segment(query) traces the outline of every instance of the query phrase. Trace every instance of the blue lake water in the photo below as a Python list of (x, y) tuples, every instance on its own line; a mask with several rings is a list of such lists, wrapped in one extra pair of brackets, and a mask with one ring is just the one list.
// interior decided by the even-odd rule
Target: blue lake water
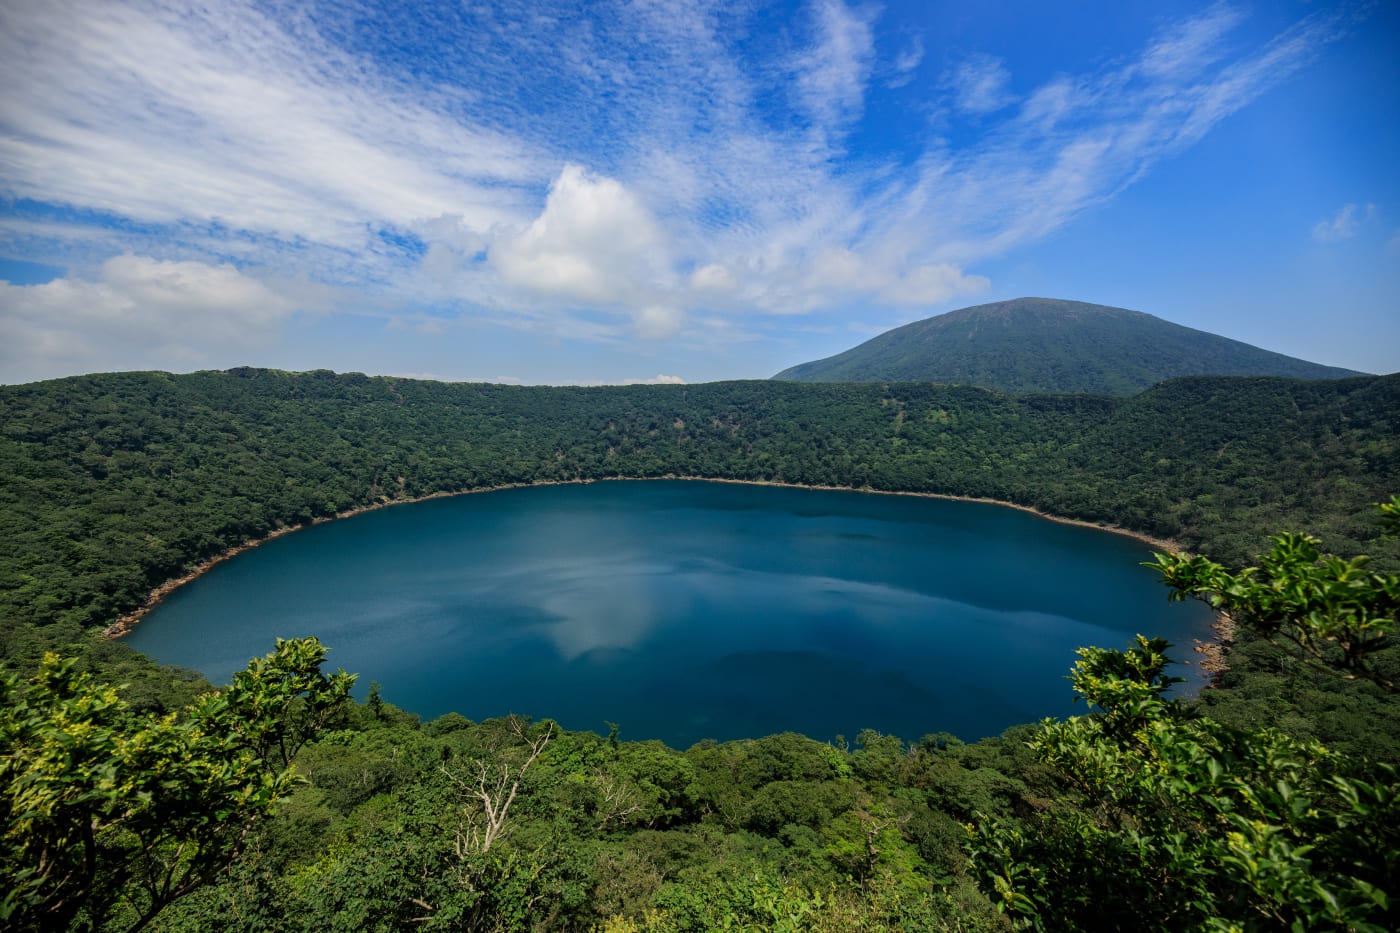
[(318, 636), (331, 649), (329, 665), (360, 673), (358, 694), (378, 680), (386, 700), (429, 719), (453, 710), (475, 720), (515, 713), (558, 720), (565, 728), (603, 731), (615, 721), (624, 739), (658, 738), (675, 747), (793, 730), (823, 740), (872, 728), (910, 740), (944, 731), (972, 740), (1016, 724), (1079, 712), (1066, 679), (1078, 646), (1124, 647), (1136, 632), (1172, 640), (1178, 660), (1194, 659), (1190, 640), (1210, 636), (1211, 613), (1199, 603), (1168, 603), (1166, 590), (1142, 563), (1151, 549), (1133, 538), (1049, 521), (1009, 507), (928, 498), (689, 481), (651, 481), (532, 487), (439, 499), (367, 513), (279, 538), (224, 563), (173, 594), (128, 636), (132, 646), (166, 663), (193, 667), (220, 683), (282, 637)]

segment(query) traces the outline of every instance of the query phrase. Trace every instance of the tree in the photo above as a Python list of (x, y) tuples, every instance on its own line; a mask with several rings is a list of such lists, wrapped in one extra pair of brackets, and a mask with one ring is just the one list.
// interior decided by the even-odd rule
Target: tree
[(546, 723), (543, 731), (532, 735), (525, 720), (512, 715), (507, 721), (507, 736), (514, 746), (503, 750), (491, 749), (492, 757), (477, 758), (465, 768), (441, 766), (441, 771), (457, 786), (464, 801), (462, 812), (464, 825), (457, 833), (457, 850), (459, 858), (465, 860), (471, 855), (486, 855), (503, 830), (511, 805), (515, 800), (524, 776), (554, 736), (553, 722)]
[(338, 722), (346, 709), (356, 676), (340, 670), (328, 677), (320, 671), (328, 650), (315, 637), (300, 639), (277, 639), (275, 651), (264, 657), (252, 660), (244, 670), (237, 672), (227, 690), (204, 697), (195, 710), (196, 718), (215, 728), (227, 731), (237, 747), (250, 751), (272, 773), (290, 768), (298, 751), (326, 728)]
[[(1022, 928), (1234, 931), (1270, 929), (1384, 931), (1400, 924), (1400, 818), (1400, 783), (1394, 766), (1341, 757), (1315, 742), (1296, 741), (1275, 730), (1241, 731), (1202, 716), (1181, 700), (1167, 699), (1167, 643), (1140, 637), (1126, 652), (1084, 648), (1071, 676), (1077, 695), (1091, 707), (1088, 715), (1043, 723), (1030, 745), (1068, 791), (1043, 812), (1023, 822), (982, 818), (970, 831), (970, 851), (982, 887)], [(1233, 576), (1199, 558), (1157, 559), (1177, 593), (1205, 594), (1266, 636), (1280, 636), (1313, 663), (1387, 687), (1369, 660), (1393, 629), (1395, 578), (1360, 572), (1365, 560), (1347, 561), (1315, 553), (1312, 539), (1283, 535), (1265, 564), (1264, 579), (1253, 568)]]
[[(1371, 572), (1365, 555), (1349, 560), (1321, 553), (1318, 539), (1301, 533), (1275, 536), (1272, 550), (1259, 564), (1234, 575), (1204, 556), (1156, 554), (1153, 566), (1173, 590), (1172, 599), (1200, 598), (1311, 667), (1345, 679), (1366, 679), (1390, 693), (1400, 693), (1395, 677), (1374, 664), (1374, 653), (1392, 644), (1400, 605), (1400, 576)], [(1377, 505), (1386, 534), (1400, 534), (1400, 495)]]
[(316, 639), (278, 640), (275, 651), (237, 674), (228, 690), (204, 696), (182, 713), (159, 717), (132, 712), (114, 687), (74, 671), (74, 662), (49, 653), (26, 689), (11, 675), (0, 676), (0, 879), (0, 922), (17, 929), (142, 929), (169, 903), (210, 882), (238, 856), (251, 829), (297, 782), (290, 757), (346, 704), (354, 677), (342, 671), (328, 677), (319, 672), (326, 652)]
[(1209, 930), (1320, 929), (1379, 931), (1394, 928), (1397, 918), (1390, 901), (1400, 870), (1400, 788), (1394, 767), (1347, 760), (1312, 742), (1299, 742), (1273, 731), (1248, 733), (1193, 714), (1180, 701), (1163, 699), (1164, 644), (1140, 638), (1127, 652), (1083, 649), (1073, 677), (1076, 691), (1094, 706), (1092, 714), (1045, 724), (1030, 745), (1061, 778), (1070, 792), (1042, 815), (1023, 824), (984, 818), (972, 831), (971, 854), (986, 892), (1024, 926), (1038, 929)]

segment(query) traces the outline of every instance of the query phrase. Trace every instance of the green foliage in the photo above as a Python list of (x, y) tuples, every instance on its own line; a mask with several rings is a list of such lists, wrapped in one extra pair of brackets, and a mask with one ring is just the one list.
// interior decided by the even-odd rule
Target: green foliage
[(251, 828), (293, 787), (294, 775), (286, 760), (266, 760), (267, 751), (310, 740), (331, 711), (346, 701), (351, 678), (342, 673), (326, 680), (317, 668), (325, 652), (313, 638), (298, 642), (279, 641), (275, 652), (250, 664), (225, 693), (202, 697), (183, 717), (134, 714), (115, 688), (74, 670), (74, 662), (49, 653), (25, 690), (9, 675), (0, 676), (0, 819), (4, 834), (0, 919), (17, 928), (141, 928), (169, 903), (212, 881), (240, 851)]
[[(1276, 536), (1272, 550), (1259, 565), (1234, 574), (1205, 557), (1157, 554), (1154, 567), (1173, 590), (1174, 598), (1199, 597), (1312, 667), (1350, 679), (1363, 678), (1391, 693), (1400, 692), (1400, 686), (1389, 672), (1375, 666), (1373, 655), (1392, 644), (1400, 605), (1400, 576), (1370, 572), (1364, 555), (1350, 560), (1320, 553), (1318, 539), (1298, 533)], [(1391, 500), (1383, 514), (1393, 522), (1397, 500)]]
[[(933, 815), (920, 805), (856, 781), (842, 751), (793, 735), (674, 751), (654, 742), (629, 743), (512, 718), (473, 724), (452, 715), (443, 727), (402, 718), (380, 719), (368, 711), (348, 717), (351, 727), (324, 734), (301, 749), (296, 764), (310, 779), (272, 819), (261, 822), (227, 879), (183, 899), (155, 918), (157, 930), (591, 929), (606, 924), (616, 929), (862, 929), (879, 930), (1002, 929), (1004, 923), (960, 873), (959, 839), (926, 832)], [(705, 802), (722, 785), (743, 807), (737, 824), (729, 827)], [(354, 804), (352, 786), (391, 765), (401, 770), (373, 796)], [(488, 845), (479, 833), (494, 812), (502, 826)], [(953, 870), (936, 878), (925, 853)], [(897, 759), (909, 757), (893, 739)]]
[(320, 670), (328, 650), (316, 638), (277, 639), (274, 653), (252, 660), (245, 669), (235, 673), (229, 688), (205, 697), (196, 709), (196, 716), (210, 728), (224, 730), (235, 744), (249, 749), (270, 771), (289, 768), (298, 751), (311, 739), (336, 721), (344, 712), (355, 676), (340, 670), (329, 677)]
[[(1057, 774), (1069, 793), (1031, 820), (986, 819), (971, 829), (970, 850), (987, 893), (1025, 927), (1142, 930), (1389, 930), (1400, 916), (1400, 795), (1396, 766), (1345, 756), (1271, 729), (1243, 730), (1213, 720), (1166, 695), (1164, 642), (1139, 638), (1126, 652), (1083, 649), (1072, 678), (1077, 694), (1090, 702), (1094, 712), (1062, 722), (1046, 721), (1030, 744), (1040, 760)], [(1380, 641), (1374, 616), (1394, 612), (1394, 579), (1360, 572), (1364, 559), (1349, 562), (1317, 553), (1312, 539), (1282, 535), (1264, 565), (1265, 583), (1257, 583), (1253, 567), (1234, 577), (1202, 559), (1157, 557), (1165, 579), (1180, 592), (1205, 592), (1271, 637), (1287, 630), (1290, 645), (1311, 651), (1311, 661), (1355, 672)]]
[(1120, 739), (1134, 735), (1147, 721), (1179, 712), (1179, 707), (1163, 703), (1162, 694), (1174, 683), (1182, 682), (1182, 678), (1167, 676), (1165, 671), (1170, 662), (1165, 653), (1170, 646), (1164, 639), (1148, 639), (1138, 634), (1132, 648), (1124, 652), (1093, 647), (1081, 648), (1076, 652), (1080, 658), (1073, 668), (1072, 681), (1076, 691), (1076, 700), (1083, 699), (1095, 709), (1095, 722), (1105, 735)]
[(950, 892), (911, 891), (883, 879), (861, 896), (834, 884), (815, 888), (762, 870), (710, 885), (665, 888), (657, 899), (659, 907), (637, 918), (613, 917), (601, 928), (604, 933), (708, 933), (712, 931), (743, 931), (747, 933), (843, 933), (854, 930), (887, 933), (922, 931), (1000, 931), (1006, 928), (1003, 920), (974, 900), (969, 902)]

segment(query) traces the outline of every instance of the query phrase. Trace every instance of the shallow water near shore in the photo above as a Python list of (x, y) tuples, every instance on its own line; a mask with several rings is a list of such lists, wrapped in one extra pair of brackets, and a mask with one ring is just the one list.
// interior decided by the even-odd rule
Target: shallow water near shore
[[(624, 739), (661, 739), (674, 747), (795, 730), (822, 740), (868, 728), (910, 739), (945, 731), (972, 740), (1023, 722), (1078, 713), (1066, 678), (1079, 646), (1124, 647), (1136, 633), (1169, 638), (1177, 659), (1195, 661), (1191, 640), (1210, 638), (1211, 611), (1199, 603), (1170, 603), (1155, 574), (1140, 565), (1152, 548), (1133, 538), (1051, 521), (1008, 507), (940, 499), (694, 481), (651, 481), (532, 487), (445, 498), (367, 513), (278, 538), (218, 566), (168, 597), (127, 638), (132, 646), (164, 662), (191, 667), (222, 683), (277, 638), (316, 635), (331, 648), (330, 665), (359, 673), (358, 695), (378, 680), (386, 700), (429, 719), (452, 710), (477, 720), (514, 712), (603, 732), (615, 721)], [(1175, 672), (1198, 681), (1194, 666)]]

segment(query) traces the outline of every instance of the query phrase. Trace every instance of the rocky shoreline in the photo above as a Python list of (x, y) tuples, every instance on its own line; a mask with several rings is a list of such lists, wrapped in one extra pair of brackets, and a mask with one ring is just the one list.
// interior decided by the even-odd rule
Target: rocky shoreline
[(1196, 664), (1199, 669), (1209, 675), (1208, 687), (1219, 687), (1222, 676), (1228, 669), (1228, 651), (1233, 644), (1236, 632), (1236, 623), (1227, 613), (1220, 612), (1212, 626), (1216, 637), (1208, 641), (1198, 639), (1194, 643), (1194, 651), (1202, 657)]

